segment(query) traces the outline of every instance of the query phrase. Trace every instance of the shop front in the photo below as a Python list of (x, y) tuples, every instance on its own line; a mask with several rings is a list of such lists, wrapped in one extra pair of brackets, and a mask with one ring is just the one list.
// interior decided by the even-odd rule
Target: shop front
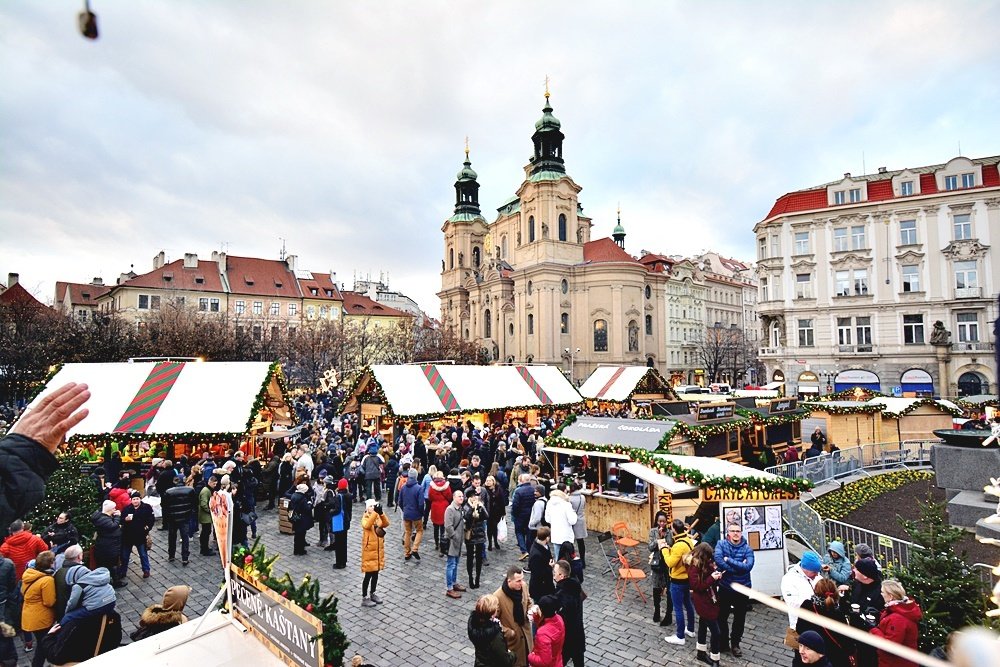
[(873, 372), (862, 369), (850, 369), (838, 372), (834, 380), (834, 392), (840, 392), (859, 388), (876, 392), (881, 392), (881, 385), (879, 377)]
[(907, 398), (920, 397), (933, 397), (934, 393), (934, 386), (932, 377), (927, 371), (917, 368), (913, 368), (904, 372), (901, 376), (900, 385), (903, 397)]
[(797, 390), (798, 394), (801, 399), (806, 399), (813, 398), (819, 395), (820, 391), (820, 382), (818, 376), (813, 371), (805, 371), (799, 374)]
[(769, 446), (779, 461), (789, 445), (797, 446), (802, 442), (801, 421), (810, 415), (808, 410), (800, 408), (796, 398), (780, 398), (769, 401), (765, 407), (741, 408), (737, 411), (739, 415), (749, 418), (753, 424), (754, 444), (757, 454), (765, 446)]

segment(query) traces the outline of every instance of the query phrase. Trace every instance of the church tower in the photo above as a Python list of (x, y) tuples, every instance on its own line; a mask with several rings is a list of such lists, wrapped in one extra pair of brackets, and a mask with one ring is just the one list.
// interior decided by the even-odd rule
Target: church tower
[(617, 213), (617, 224), (613, 230), (612, 237), (617, 245), (624, 250), (625, 239), (626, 233), (624, 228), (621, 223), (621, 211), (619, 206)]

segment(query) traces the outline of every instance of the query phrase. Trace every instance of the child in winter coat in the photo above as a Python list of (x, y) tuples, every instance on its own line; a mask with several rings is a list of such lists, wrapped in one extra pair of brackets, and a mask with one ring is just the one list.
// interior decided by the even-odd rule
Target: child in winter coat
[(63, 626), (72, 621), (91, 616), (104, 614), (113, 610), (116, 602), (116, 594), (111, 582), (111, 574), (107, 568), (99, 567), (92, 571), (82, 566), (69, 569), (66, 575), (66, 583), (70, 588), (70, 592), (66, 606), (66, 612), (60, 622)]
[[(697, 659), (715, 667), (720, 666), (720, 630), (718, 620), (720, 610), (718, 592), (719, 581), (722, 577), (722, 573), (716, 569), (713, 548), (708, 544), (702, 541), (683, 559), (686, 563), (688, 578), (693, 604), (698, 616)], [(711, 654), (707, 653), (709, 646), (706, 642), (706, 634), (710, 634), (710, 648)]]

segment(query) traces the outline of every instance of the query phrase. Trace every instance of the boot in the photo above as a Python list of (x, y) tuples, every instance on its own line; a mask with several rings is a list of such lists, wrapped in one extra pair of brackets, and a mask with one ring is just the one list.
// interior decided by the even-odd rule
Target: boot
[(477, 563), (476, 572), (476, 584), (475, 588), (479, 589), (480, 585), (480, 579), (482, 567), (481, 561), (480, 563)]
[(720, 653), (710, 653), (710, 660), (709, 664), (713, 667), (720, 667), (720, 660), (721, 658)]
[(711, 664), (707, 650), (708, 646), (702, 643), (696, 643), (696, 659), (707, 664)]
[(658, 589), (653, 589), (653, 595), (654, 609), (653, 622), (657, 623), (661, 621), (660, 611), (662, 592)]

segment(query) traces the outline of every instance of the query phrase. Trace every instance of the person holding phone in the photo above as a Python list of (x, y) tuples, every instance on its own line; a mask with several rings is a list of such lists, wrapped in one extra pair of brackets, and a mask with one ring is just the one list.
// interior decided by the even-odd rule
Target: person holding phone
[(483, 561), (483, 550), (487, 541), (487, 522), (490, 514), (477, 493), (469, 493), (467, 497), (467, 505), (464, 511), (464, 517), (466, 552), (466, 565), (469, 578), (469, 588), (474, 589), (479, 588)]
[(369, 498), (365, 503), (365, 511), (361, 519), (362, 533), (361, 568), (364, 575), (362, 587), (362, 607), (371, 607), (382, 603), (382, 599), (376, 594), (379, 572), (385, 568), (385, 539), (386, 529), (389, 525), (389, 520), (384, 512), (380, 502), (373, 498)]

